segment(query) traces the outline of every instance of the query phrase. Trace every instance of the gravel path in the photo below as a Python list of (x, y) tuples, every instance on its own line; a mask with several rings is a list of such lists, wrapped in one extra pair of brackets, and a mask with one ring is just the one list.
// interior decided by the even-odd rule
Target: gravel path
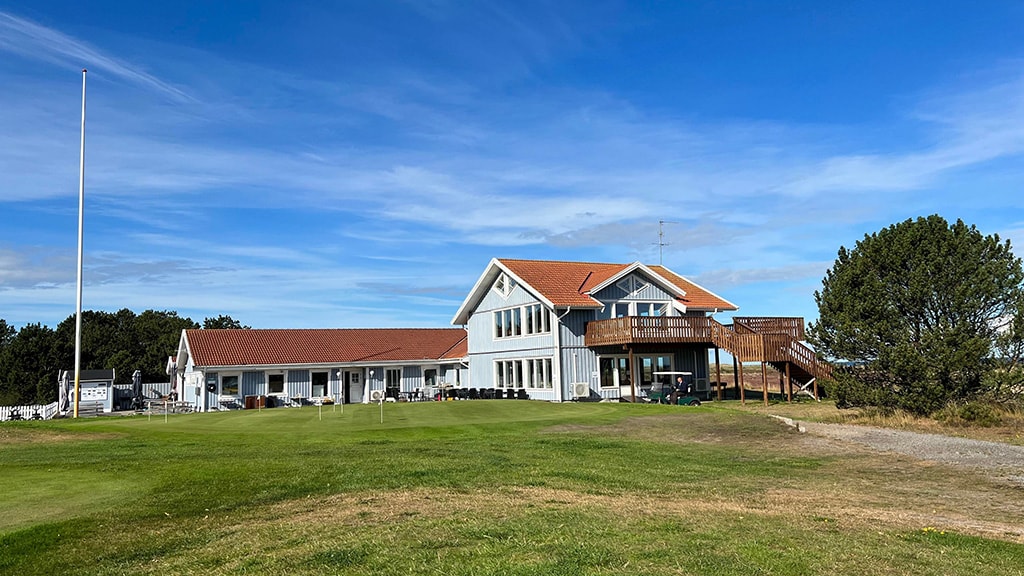
[(991, 473), (1024, 486), (1024, 446), (1020, 446), (941, 435), (855, 425), (797, 422), (784, 418), (780, 419), (812, 435), (860, 444), (874, 450), (897, 453), (928, 461), (934, 461)]

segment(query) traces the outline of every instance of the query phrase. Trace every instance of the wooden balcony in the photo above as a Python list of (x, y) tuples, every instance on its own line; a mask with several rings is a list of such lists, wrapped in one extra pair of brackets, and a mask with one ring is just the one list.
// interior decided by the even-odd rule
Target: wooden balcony
[(670, 317), (633, 316), (593, 321), (586, 324), (585, 345), (589, 347), (613, 345), (699, 343), (712, 344), (717, 333), (727, 329), (710, 317)]
[(800, 341), (804, 335), (804, 323), (802, 318), (771, 317), (754, 317), (734, 318), (732, 328), (724, 326), (711, 317), (663, 317), (633, 316), (588, 322), (584, 340), (587, 347), (612, 346), (659, 345), (697, 344), (720, 348), (731, 354), (739, 362), (759, 362), (769, 364), (797, 380), (807, 383), (819, 378), (831, 376), (831, 365), (817, 358), (813, 350)]

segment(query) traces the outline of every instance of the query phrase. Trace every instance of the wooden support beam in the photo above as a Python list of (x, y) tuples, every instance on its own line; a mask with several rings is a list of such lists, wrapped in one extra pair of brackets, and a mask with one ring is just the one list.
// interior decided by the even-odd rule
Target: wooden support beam
[(736, 383), (741, 403), (745, 405), (745, 387), (743, 384), (743, 366), (742, 362), (738, 362), (737, 358), (734, 355), (734, 375), (736, 379)]
[(767, 370), (766, 372), (767, 363), (764, 361), (761, 362), (762, 379), (763, 395), (764, 405), (769, 406), (768, 384), (767, 379)]
[(791, 403), (793, 399), (793, 390), (791, 377), (790, 366), (790, 362), (787, 361), (785, 365), (785, 377), (787, 389), (787, 401)]
[(631, 396), (631, 402), (637, 402), (636, 389), (636, 383), (634, 363), (634, 356), (632, 347), (629, 347), (628, 359), (629, 365), (629, 372)]
[(721, 401), (723, 399), (721, 374), (720, 361), (720, 350), (716, 345), (715, 350), (716, 378), (717, 401)]

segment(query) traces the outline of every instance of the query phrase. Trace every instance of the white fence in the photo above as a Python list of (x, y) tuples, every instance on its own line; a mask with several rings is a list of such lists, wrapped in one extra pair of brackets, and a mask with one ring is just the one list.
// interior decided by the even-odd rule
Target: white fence
[(31, 405), (4, 407), (0, 407), (0, 421), (21, 420), (47, 420), (53, 418), (58, 412), (58, 406), (57, 401), (46, 405)]

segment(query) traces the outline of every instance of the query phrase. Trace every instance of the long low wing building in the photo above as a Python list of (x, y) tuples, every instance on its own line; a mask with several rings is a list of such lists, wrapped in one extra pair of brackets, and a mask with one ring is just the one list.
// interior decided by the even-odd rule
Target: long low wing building
[(254, 401), (279, 406), (323, 401), (357, 403), (370, 401), (372, 391), (379, 391), (386, 397), (408, 399), (423, 395), (427, 390), (461, 386), (467, 377), (465, 358), (466, 332), (460, 328), (412, 328), (404, 329), (192, 329), (183, 331), (174, 363), (180, 382), (180, 399), (203, 411), (252, 406)]

